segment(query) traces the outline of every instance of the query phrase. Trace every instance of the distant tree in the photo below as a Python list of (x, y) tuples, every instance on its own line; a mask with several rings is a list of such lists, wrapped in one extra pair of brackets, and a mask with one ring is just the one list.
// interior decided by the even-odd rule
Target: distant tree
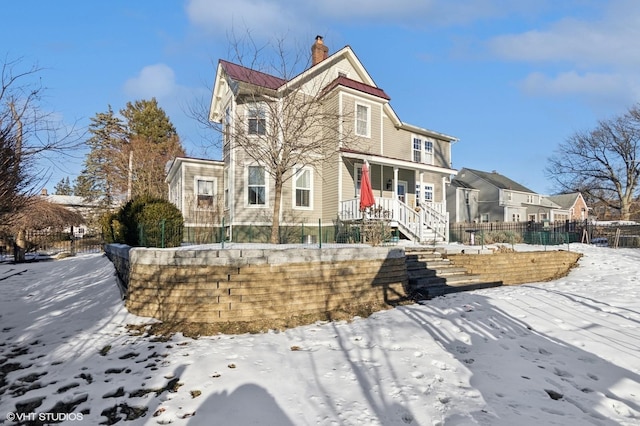
[(133, 103), (129, 102), (125, 109), (121, 110), (121, 115), (125, 117), (128, 134), (128, 144), (122, 151), (123, 155), (117, 156), (117, 170), (126, 169), (129, 173), (119, 175), (127, 177), (127, 191), (131, 197), (148, 196), (167, 199), (167, 187), (165, 181), (166, 172), (165, 168), (168, 162), (177, 156), (184, 156), (185, 152), (174, 126), (165, 112), (158, 104), (155, 98), (149, 100), (138, 100)]
[(634, 199), (638, 197), (638, 192), (640, 181), (640, 104), (636, 104), (623, 115), (607, 120), (599, 121), (597, 126), (591, 131), (577, 132), (560, 145), (549, 160), (546, 169), (547, 176), (554, 181), (557, 192), (582, 192), (588, 199), (598, 201), (603, 205), (619, 212), (619, 219), (629, 220)]
[(185, 155), (175, 128), (154, 97), (152, 100), (142, 100), (127, 103), (127, 107), (119, 111), (123, 119), (116, 116), (110, 105), (107, 112), (95, 114), (89, 129), (91, 136), (87, 141), (90, 151), (85, 160), (85, 167), (76, 182), (75, 194), (92, 199), (100, 199), (105, 205), (112, 205), (115, 200), (123, 201), (132, 197), (145, 195), (155, 197), (166, 198), (165, 166), (173, 157)]
[(66, 178), (62, 178), (55, 186), (54, 189), (54, 193), (57, 195), (67, 195), (65, 196), (73, 195), (73, 189), (70, 183), (69, 177), (67, 176)]
[(121, 174), (127, 170), (116, 170), (116, 157), (123, 156), (122, 151), (127, 145), (127, 132), (125, 124), (120, 118), (116, 117), (110, 105), (106, 112), (98, 113), (90, 119), (89, 132), (90, 136), (86, 143), (91, 148), (85, 158), (84, 167), (77, 179), (75, 189), (76, 195), (84, 197), (89, 200), (98, 200), (107, 207), (113, 205), (114, 199), (122, 197), (122, 188), (115, 183), (121, 179)]

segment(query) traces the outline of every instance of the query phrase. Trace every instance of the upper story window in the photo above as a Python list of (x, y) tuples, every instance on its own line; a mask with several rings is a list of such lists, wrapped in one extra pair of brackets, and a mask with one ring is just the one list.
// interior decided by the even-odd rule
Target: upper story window
[(248, 121), (248, 133), (251, 135), (264, 135), (266, 132), (266, 109), (264, 105), (258, 104), (253, 104), (248, 107), (247, 117)]
[(370, 137), (370, 122), (371, 114), (370, 107), (367, 105), (356, 103), (356, 113), (355, 128), (355, 132), (357, 136)]
[(527, 203), (530, 204), (538, 204), (538, 197), (534, 194), (528, 194), (527, 197)]
[(424, 138), (420, 136), (412, 136), (413, 146), (413, 161), (415, 162), (427, 164), (433, 164), (433, 142)]
[(304, 168), (295, 170), (294, 183), (295, 201), (295, 207), (300, 207), (307, 208), (311, 207), (312, 181), (312, 169)]
[(247, 201), (249, 205), (266, 205), (266, 180), (264, 167), (260, 166), (248, 166), (247, 191), (248, 197)]
[(214, 181), (201, 178), (196, 178), (197, 209), (209, 209), (213, 208), (214, 202)]

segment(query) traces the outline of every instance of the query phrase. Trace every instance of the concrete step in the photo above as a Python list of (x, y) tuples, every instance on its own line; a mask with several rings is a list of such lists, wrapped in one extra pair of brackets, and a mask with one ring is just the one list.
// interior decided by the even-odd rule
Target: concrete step
[(462, 267), (456, 267), (452, 265), (447, 267), (441, 267), (436, 269), (424, 268), (411, 268), (407, 267), (407, 274), (409, 279), (413, 278), (430, 277), (435, 276), (446, 277), (450, 277), (467, 274), (467, 270)]
[(424, 277), (409, 278), (409, 285), (413, 288), (423, 288), (445, 284), (451, 286), (463, 286), (465, 285), (479, 283), (481, 279), (479, 275), (460, 274), (460, 275), (444, 277), (435, 275), (428, 277)]
[(424, 248), (409, 248), (405, 250), (407, 274), (410, 289), (420, 297), (429, 298), (450, 293), (462, 291), (468, 291), (480, 288), (494, 287), (502, 283), (482, 283), (480, 275), (469, 274), (465, 268), (453, 265), (448, 259), (442, 258), (441, 254), (434, 249)]

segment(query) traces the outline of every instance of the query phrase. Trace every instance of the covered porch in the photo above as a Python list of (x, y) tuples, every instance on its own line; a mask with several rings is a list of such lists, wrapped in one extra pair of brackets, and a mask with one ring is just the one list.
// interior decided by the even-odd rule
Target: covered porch
[[(343, 182), (343, 195), (339, 201), (338, 216), (342, 221), (357, 221), (368, 219), (388, 220), (392, 227), (396, 228), (408, 239), (416, 242), (427, 243), (448, 241), (448, 217), (446, 205), (446, 193), (445, 186), (454, 170), (448, 169), (426, 164), (361, 153), (343, 154), (345, 164), (350, 171), (350, 181)], [(370, 178), (376, 204), (364, 211), (360, 211), (360, 187), (362, 175), (362, 166), (365, 161), (369, 164)]]

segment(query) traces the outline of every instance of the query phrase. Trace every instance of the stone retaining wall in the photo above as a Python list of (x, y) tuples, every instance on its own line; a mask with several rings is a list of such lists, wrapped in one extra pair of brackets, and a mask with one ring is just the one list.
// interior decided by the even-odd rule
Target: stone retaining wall
[(442, 256), (448, 258), (454, 265), (466, 268), (469, 273), (481, 275), (481, 282), (500, 282), (504, 285), (511, 285), (535, 282), (549, 281), (565, 275), (576, 265), (582, 254), (574, 252), (561, 251), (548, 251), (499, 253), (470, 255), (471, 254), (446, 254)]
[[(391, 304), (406, 298), (405, 288), (407, 280), (404, 250), (399, 248), (374, 248), (359, 247), (311, 249), (302, 248), (274, 249), (162, 249), (132, 248), (128, 254), (129, 273), (126, 306), (130, 312), (168, 322), (184, 322), (207, 323), (278, 319), (300, 316), (318, 315), (355, 306), (386, 303)], [(122, 252), (110, 252), (112, 260), (123, 256)], [(113, 264), (123, 266), (128, 263), (121, 259)]]
[[(379, 247), (308, 248), (246, 249), (229, 248), (167, 249), (136, 248), (120, 245), (107, 245), (105, 251), (113, 263), (126, 292), (126, 307), (131, 313), (173, 323), (183, 322), (202, 323), (242, 322), (260, 320), (278, 320), (296, 317), (320, 318), (331, 312), (356, 310), (360, 306), (394, 305), (408, 299), (408, 283), (404, 249)], [(567, 274), (577, 263), (582, 254), (566, 251), (480, 254), (443, 254), (456, 265), (464, 267), (472, 274), (479, 274), (484, 282), (501, 282), (506, 285), (550, 280)]]

